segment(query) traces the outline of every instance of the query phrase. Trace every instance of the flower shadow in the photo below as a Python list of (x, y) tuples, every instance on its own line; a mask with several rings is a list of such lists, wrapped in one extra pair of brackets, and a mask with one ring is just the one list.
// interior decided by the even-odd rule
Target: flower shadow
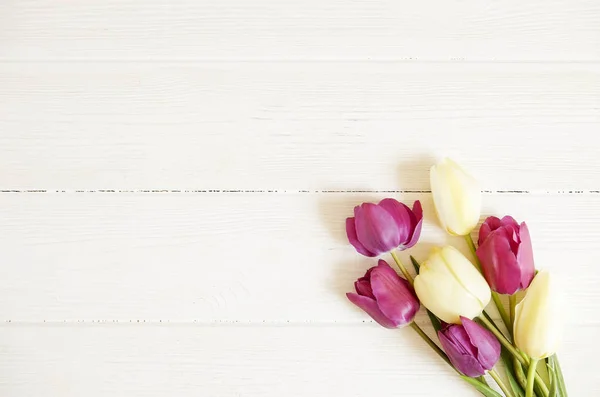
[(322, 225), (332, 238), (338, 243), (348, 243), (345, 226), (346, 218), (353, 216), (353, 211), (354, 207), (364, 202), (377, 202), (384, 198), (381, 194), (373, 193), (351, 193), (336, 192), (334, 193), (322, 193), (322, 197), (318, 202), (320, 217)]
[(430, 179), (429, 175), (431, 166), (437, 162), (437, 159), (433, 156), (426, 154), (421, 154), (412, 159), (400, 162), (397, 169), (398, 171), (399, 186), (401, 191), (408, 191), (425, 193), (430, 191)]

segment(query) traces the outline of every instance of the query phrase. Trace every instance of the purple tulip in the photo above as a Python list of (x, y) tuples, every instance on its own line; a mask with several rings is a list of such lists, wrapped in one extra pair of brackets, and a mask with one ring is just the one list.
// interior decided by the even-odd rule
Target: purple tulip
[(395, 249), (403, 250), (411, 247), (416, 244), (420, 236), (423, 216), (420, 201), (415, 201), (412, 209), (394, 199), (387, 198), (377, 204), (369, 203), (364, 203), (354, 208), (354, 216), (346, 219), (346, 230), (349, 241), (360, 254), (370, 257), (374, 257)]
[(411, 323), (420, 307), (419, 302), (412, 288), (406, 280), (402, 278), (383, 260), (379, 260), (378, 265), (369, 269), (366, 274), (355, 282), (356, 293), (347, 293), (348, 299), (367, 313), (379, 324), (387, 328), (396, 328)]
[(533, 279), (535, 270), (531, 240), (527, 226), (524, 222), (519, 225), (512, 217), (506, 216), (501, 219), (492, 216), (487, 218), (480, 228), (479, 237), (479, 246), (476, 253), (481, 263), (483, 274), (492, 289), (498, 293), (511, 295), (521, 289), (526, 289)]
[(462, 325), (453, 324), (447, 325), (437, 333), (443, 348), (454, 367), (463, 374), (470, 377), (476, 377), (484, 375), (488, 370), (492, 369), (500, 357), (501, 349), (500, 343), (492, 333), (475, 322), (465, 317), (461, 317)]

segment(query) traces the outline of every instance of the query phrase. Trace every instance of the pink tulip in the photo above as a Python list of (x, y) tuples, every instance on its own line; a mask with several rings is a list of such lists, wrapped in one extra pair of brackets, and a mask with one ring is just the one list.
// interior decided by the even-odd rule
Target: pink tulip
[(473, 321), (465, 317), (461, 317), (462, 325), (453, 324), (445, 326), (442, 330), (438, 331), (438, 337), (446, 354), (456, 369), (465, 375), (471, 377), (476, 377), (484, 375), (488, 370), (492, 369), (499, 359), (501, 351), (501, 345), (494, 335), (489, 331)]
[(527, 288), (533, 279), (535, 270), (531, 240), (527, 226), (524, 222), (519, 225), (513, 217), (507, 216), (501, 219), (492, 216), (487, 218), (480, 228), (479, 237), (479, 246), (476, 253), (481, 263), (483, 274), (492, 289), (498, 293), (511, 295), (519, 290)]
[(355, 282), (356, 293), (347, 293), (348, 299), (367, 313), (379, 324), (387, 328), (395, 328), (403, 326), (412, 322), (419, 308), (420, 304), (409, 283), (398, 275), (384, 260), (379, 260), (378, 265), (369, 269), (366, 274)]
[(354, 208), (354, 216), (346, 219), (346, 230), (349, 241), (360, 254), (370, 257), (374, 257), (395, 249), (403, 250), (412, 247), (419, 239), (423, 218), (421, 205), (419, 201), (415, 201), (412, 209), (394, 199), (387, 198), (377, 204), (369, 203), (364, 203)]

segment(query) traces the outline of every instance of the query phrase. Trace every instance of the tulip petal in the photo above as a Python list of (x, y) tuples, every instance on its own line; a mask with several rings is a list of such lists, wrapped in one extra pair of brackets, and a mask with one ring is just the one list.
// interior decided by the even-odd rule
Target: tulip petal
[(420, 305), (416, 297), (412, 291), (409, 283), (398, 275), (385, 261), (380, 260), (378, 266), (374, 268), (371, 274), (371, 287), (379, 308), (384, 315), (393, 321), (398, 325), (404, 325), (412, 321), (418, 310)]
[(347, 293), (346, 295), (349, 300), (357, 306), (363, 310), (377, 322), (377, 323), (386, 328), (396, 328), (395, 324), (382, 313), (378, 306), (376, 301), (373, 299), (353, 293)]
[(509, 215), (505, 216), (501, 219), (501, 222), (503, 226), (512, 226), (518, 229), (519, 225), (517, 221), (511, 216), (507, 216)]
[(443, 228), (450, 232), (449, 225), (458, 222), (455, 211), (453, 207), (454, 203), (451, 197), (448, 193), (449, 189), (448, 185), (444, 182), (445, 178), (442, 174), (442, 168), (439, 166), (433, 165), (430, 170), (430, 183), (435, 212), (440, 223)]
[(399, 245), (407, 242), (410, 238), (412, 229), (411, 210), (405, 204), (401, 203), (394, 199), (390, 198), (387, 198), (380, 201), (378, 205), (386, 210), (395, 220), (398, 230)]
[(520, 226), (520, 231), (519, 231), (521, 243), (517, 252), (517, 260), (521, 269), (521, 277), (520, 288), (525, 289), (528, 287), (533, 279), (535, 271), (535, 266), (531, 239), (527, 225), (523, 222)]
[(519, 234), (519, 229), (509, 225), (509, 226), (502, 227), (506, 230), (511, 251), (516, 256), (518, 252), (520, 243), (521, 241)]
[(422, 304), (439, 318), (447, 323), (460, 323), (460, 315), (471, 318), (479, 316), (492, 297), (487, 282), (468, 259), (452, 246), (447, 246), (443, 248), (435, 248), (430, 256), (421, 266), (419, 274), (415, 279), (414, 284), (415, 291)]
[(430, 169), (430, 182), (435, 209), (441, 224), (450, 234), (457, 235), (466, 235), (470, 233), (479, 221), (481, 206), (481, 192), (477, 181), (463, 170), (459, 165), (447, 158)]
[(490, 233), (481, 246), (477, 247), (476, 254), (482, 265), (482, 273), (492, 289), (498, 293), (511, 295), (520, 289), (521, 281), (521, 271), (517, 259), (513, 253), (510, 244), (509, 230), (503, 228), (499, 228)]
[(489, 331), (473, 321), (465, 317), (461, 317), (462, 325), (469, 337), (471, 342), (477, 349), (477, 359), (484, 369), (488, 370), (492, 369), (499, 359), (501, 352), (501, 345), (495, 336)]
[(368, 250), (362, 245), (358, 239), (356, 231), (355, 222), (355, 218), (351, 217), (346, 219), (346, 231), (348, 239), (351, 245), (355, 248), (357, 252), (368, 257), (373, 257), (377, 255)]
[(478, 240), (478, 246), (482, 245), (482, 244), (491, 232), (501, 227), (502, 223), (500, 219), (494, 216), (489, 216), (480, 227), (479, 235)]
[(513, 252), (516, 256), (520, 242), (521, 242), (519, 234), (519, 225), (513, 217), (509, 216), (505, 216), (501, 219), (502, 225), (509, 233), (510, 239), (509, 241)]
[[(491, 298), (491, 291), (485, 279), (477, 270), (470, 260), (465, 257), (459, 250), (452, 246), (446, 245), (441, 249), (442, 255), (443, 263), (456, 281), (458, 281), (466, 292), (472, 296), (481, 306), (481, 310), (485, 309)], [(465, 316), (466, 317), (472, 318), (476, 316)], [(481, 314), (480, 311), (477, 315)]]
[[(478, 356), (477, 355), (477, 348), (473, 344), (469, 335), (466, 330), (462, 325), (458, 325), (454, 324), (446, 328), (443, 334), (453, 343), (455, 348), (463, 354), (468, 354), (474, 357)], [(463, 319), (462, 315), (460, 318)]]
[(355, 287), (356, 291), (359, 295), (368, 297), (375, 300), (375, 296), (373, 294), (371, 285), (369, 280), (364, 279), (360, 279), (355, 282)]
[(417, 243), (420, 236), (422, 227), (423, 219), (423, 213), (421, 204), (419, 200), (416, 200), (413, 205), (412, 214), (413, 212), (413, 221), (414, 223), (412, 227), (412, 234), (409, 239), (408, 243), (404, 244), (405, 249), (411, 248), (413, 246)]
[(515, 345), (532, 358), (539, 359), (548, 357), (555, 353), (562, 340), (563, 328), (563, 310), (562, 293), (557, 284), (547, 271), (542, 270), (535, 276), (522, 301), (516, 306), (514, 327), (513, 325)]
[(376, 255), (389, 251), (395, 248), (400, 244), (399, 235), (399, 229), (393, 216), (383, 208), (377, 205), (370, 203), (363, 203), (355, 212), (355, 226), (358, 239), (366, 249)]
[(448, 338), (444, 334), (442, 331), (438, 331), (438, 337), (444, 350), (455, 368), (465, 375), (471, 377), (477, 377), (485, 374), (485, 370), (479, 363), (476, 358), (468, 354), (462, 352), (460, 348)]

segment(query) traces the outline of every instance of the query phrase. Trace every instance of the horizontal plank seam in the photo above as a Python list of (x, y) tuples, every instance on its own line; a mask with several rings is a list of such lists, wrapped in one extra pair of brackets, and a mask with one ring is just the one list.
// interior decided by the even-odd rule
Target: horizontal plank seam
[[(236, 320), (218, 321), (197, 320), (183, 321), (159, 320), (87, 320), (23, 321), (12, 321), (8, 320), (0, 323), (0, 329), (4, 329), (14, 327), (69, 327), (73, 326), (84, 327), (109, 326), (147, 326), (200, 327), (238, 327), (242, 328), (265, 327), (380, 327), (376, 322), (367, 320), (359, 321), (268, 321), (240, 321)], [(600, 325), (600, 322), (594, 320), (585, 322), (569, 324), (579, 327), (594, 327)], [(431, 324), (428, 320), (424, 319), (415, 321), (420, 326), (430, 328)], [(501, 319), (494, 318), (495, 322)]]
[[(399, 190), (389, 189), (369, 189), (365, 190), (349, 189), (323, 190), (295, 189), (0, 189), (0, 194), (230, 194), (234, 193), (249, 194), (337, 194), (360, 193), (387, 193), (400, 194), (404, 193), (415, 194), (430, 194), (432, 190), (406, 189)], [(505, 190), (482, 190), (482, 194), (527, 194), (531, 195), (540, 194), (575, 195), (600, 194), (600, 190), (546, 190), (542, 189), (526, 190)]]
[(426, 64), (527, 64), (534, 65), (538, 64), (577, 65), (593, 65), (600, 64), (600, 59), (561, 60), (557, 59), (523, 60), (516, 59), (496, 60), (490, 59), (486, 60), (476, 59), (471, 60), (461, 57), (445, 59), (420, 59), (415, 57), (397, 58), (349, 58), (345, 59), (325, 58), (306, 59), (302, 58), (279, 59), (273, 58), (212, 58), (208, 59), (198, 58), (171, 59), (167, 60), (159, 59), (132, 58), (118, 59), (94, 58), (77, 58), (49, 59), (42, 58), (22, 59), (16, 59), (0, 58), (0, 64), (31, 64), (40, 63), (67, 64), (78, 63), (82, 64), (97, 63), (113, 63), (117, 64), (130, 63), (167, 65), (188, 64), (209, 64), (220, 63), (224, 64), (253, 63), (257, 64), (268, 63), (329, 63), (333, 64), (348, 63), (368, 63), (372, 64), (383, 63)]
[[(377, 325), (374, 321), (368, 319), (362, 320), (344, 320), (340, 321), (334, 320), (232, 320), (202, 320), (198, 319), (182, 320), (141, 319), (125, 320), (112, 320), (108, 319), (86, 320), (64, 320), (56, 319), (54, 320), (8, 320), (0, 321), (0, 327), (16, 326), (63, 325), (100, 325), (104, 324), (127, 325), (142, 324), (155, 325), (191, 325), (214, 326), (285, 326), (289, 325), (318, 326), (362, 326), (366, 324)], [(428, 320), (419, 320), (416, 322), (426, 324)]]

